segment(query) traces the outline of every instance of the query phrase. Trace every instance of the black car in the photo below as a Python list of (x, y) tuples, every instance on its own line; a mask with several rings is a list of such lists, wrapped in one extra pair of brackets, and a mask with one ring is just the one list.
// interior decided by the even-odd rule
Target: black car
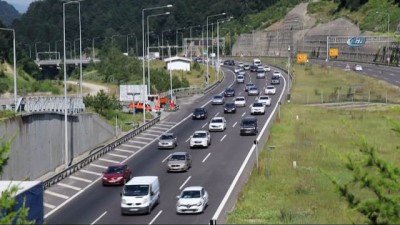
[(232, 88), (226, 88), (224, 92), (224, 96), (227, 97), (231, 97), (235, 96), (235, 90)]
[(250, 67), (250, 71), (253, 72), (257, 72), (258, 68), (256, 65), (251, 65)]
[(249, 116), (244, 118), (243, 118), (241, 122), (240, 135), (256, 135), (258, 132), (258, 128), (257, 119), (253, 116)]
[(236, 113), (236, 107), (234, 103), (226, 103), (224, 109), (224, 113)]
[(204, 108), (195, 108), (192, 114), (192, 119), (206, 119), (208, 115), (207, 110)]
[(224, 63), (224, 65), (231, 65), (231, 66), (235, 65), (235, 64), (234, 60), (225, 60)]

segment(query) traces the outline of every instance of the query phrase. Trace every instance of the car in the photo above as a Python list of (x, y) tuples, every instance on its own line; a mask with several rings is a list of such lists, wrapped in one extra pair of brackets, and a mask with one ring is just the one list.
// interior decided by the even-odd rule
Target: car
[(248, 92), (248, 90), (251, 86), (252, 87), (256, 85), (252, 83), (247, 83), (244, 90), (246, 91), (244, 92)]
[(276, 94), (276, 90), (275, 86), (271, 85), (267, 85), (264, 89), (264, 92), (266, 95), (271, 94), (273, 95)]
[(254, 65), (251, 65), (250, 68), (250, 72), (256, 72), (258, 70), (258, 66)]
[(234, 101), (234, 105), (237, 107), (244, 107), (246, 106), (246, 102), (245, 97), (241, 96), (237, 96), (239, 97), (236, 97)]
[(265, 113), (265, 105), (263, 103), (259, 102), (256, 102), (252, 104), (251, 109), (251, 115), (257, 114), (261, 114), (264, 115)]
[(171, 133), (164, 133), (166, 134), (162, 134), (159, 139), (158, 146), (159, 149), (170, 148), (172, 149), (176, 147), (177, 145), (177, 138), (175, 134)]
[(249, 70), (250, 69), (250, 65), (246, 64), (245, 64), (243, 68), (245, 69), (243, 70)]
[(271, 104), (271, 98), (269, 96), (263, 95), (261, 96), (257, 99), (258, 104), (259, 103), (261, 103), (266, 106), (270, 106)]
[(225, 60), (224, 63), (224, 65), (231, 65), (231, 66), (235, 65), (235, 64), (234, 60)]
[(264, 66), (264, 71), (266, 72), (270, 72), (271, 70), (271, 68), (269, 66), (265, 65)]
[(264, 71), (264, 66), (262, 65), (258, 65), (257, 67), (257, 71), (261, 70)]
[(208, 115), (208, 113), (206, 109), (204, 108), (195, 108), (192, 114), (192, 119), (206, 119)]
[(238, 75), (236, 81), (238, 83), (244, 83), (245, 79), (246, 78), (242, 75)]
[(216, 117), (212, 118), (209, 124), (209, 131), (224, 131), (226, 128), (226, 119), (223, 117)]
[(200, 131), (195, 131), (191, 137), (190, 138), (190, 148), (199, 147), (203, 147), (207, 148), (211, 143), (211, 136), (209, 132), (204, 130), (198, 130)]
[(231, 97), (235, 96), (235, 90), (233, 88), (229, 87), (230, 88), (226, 88), (224, 92), (224, 96), (227, 97)]
[(244, 118), (243, 118), (240, 125), (240, 135), (256, 135), (258, 132), (258, 124), (257, 119), (253, 116), (248, 116)]
[(256, 86), (252, 86), (250, 87), (249, 87), (248, 91), (248, 95), (251, 96), (255, 95), (259, 95), (259, 90)]
[(177, 196), (178, 200), (176, 204), (176, 213), (178, 214), (197, 213), (203, 213), (208, 204), (208, 200), (209, 198), (208, 193), (205, 189), (204, 187), (198, 186), (190, 186), (185, 188), (184, 188), (179, 196)]
[(238, 62), (238, 66), (241, 68), (245, 67), (244, 66), (244, 63), (240, 62), (239, 64)]
[(226, 103), (224, 109), (224, 113), (236, 113), (236, 107), (235, 103)]
[(239, 70), (240, 72), (242, 68), (240, 67), (235, 67), (234, 70), (235, 73), (239, 73)]
[(362, 71), (363, 69), (361, 65), (357, 64), (356, 64), (354, 68), (355, 71)]
[(276, 84), (280, 84), (280, 76), (274, 75), (271, 77), (271, 83), (272, 85)]
[(265, 71), (263, 70), (258, 70), (257, 73), (256, 78), (259, 79), (264, 79), (265, 77)]
[(261, 60), (257, 58), (253, 59), (253, 65), (260, 66), (258, 65), (262, 65)]
[(213, 97), (212, 100), (211, 104), (214, 105), (221, 105), (225, 103), (224, 96), (220, 95), (217, 95)]
[(274, 71), (273, 74), (273, 76), (277, 76), (281, 77), (282, 75), (280, 71)]
[(108, 167), (103, 173), (102, 178), (102, 182), (103, 186), (110, 185), (123, 185), (129, 181), (132, 177), (132, 172), (130, 168), (125, 164), (116, 164), (118, 165), (113, 165)]
[(192, 164), (192, 158), (190, 154), (186, 152), (174, 152), (176, 153), (171, 154), (168, 159), (167, 162), (167, 172), (175, 172), (188, 171)]
[(244, 75), (242, 76), (246, 75), (246, 72), (244, 70), (240, 70), (238, 73), (238, 75)]

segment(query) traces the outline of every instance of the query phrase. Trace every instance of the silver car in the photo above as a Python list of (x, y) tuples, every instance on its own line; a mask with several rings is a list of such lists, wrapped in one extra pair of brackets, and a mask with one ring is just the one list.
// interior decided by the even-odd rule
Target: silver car
[(171, 154), (167, 162), (167, 171), (169, 172), (173, 172), (188, 171), (189, 167), (190, 169), (192, 164), (192, 159), (190, 154), (186, 152), (176, 152), (172, 154)]
[(160, 136), (162, 137), (159, 138), (158, 147), (159, 149), (170, 148), (172, 149), (176, 147), (177, 145), (177, 138), (175, 134), (171, 133), (166, 133)]
[(248, 92), (249, 97), (251, 95), (259, 95), (259, 89), (255, 86), (251, 86), (253, 87), (249, 87)]
[(225, 100), (223, 96), (221, 95), (217, 95), (213, 97), (212, 101), (212, 105), (221, 105), (225, 103)]

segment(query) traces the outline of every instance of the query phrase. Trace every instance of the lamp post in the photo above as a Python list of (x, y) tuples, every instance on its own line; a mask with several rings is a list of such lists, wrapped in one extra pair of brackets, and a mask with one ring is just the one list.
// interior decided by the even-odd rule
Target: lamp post
[(155, 14), (147, 16), (147, 54), (148, 60), (147, 58), (148, 75), (148, 94), (151, 94), (151, 90), (150, 75), (150, 66), (149, 49), (150, 45), (149, 38), (149, 19), (150, 17), (154, 17), (168, 15), (171, 13), (169, 12), (164, 12), (166, 13), (156, 14)]
[[(194, 26), (189, 26), (189, 31), (190, 35), (189, 40), (190, 44), (192, 41), (192, 28), (196, 28), (202, 26), (200, 25), (196, 25)], [(190, 47), (190, 59), (192, 59), (192, 47)]]
[[(206, 17), (207, 21), (206, 25), (207, 27), (207, 38), (206, 42), (207, 42), (206, 46), (207, 52), (207, 79), (209, 75), (209, 59), (208, 44), (209, 40), (208, 39), (209, 35), (208, 37), (208, 22), (209, 18), (214, 17), (225, 15), (227, 14), (224, 11), (223, 13), (212, 15)], [(209, 81), (209, 80), (208, 78), (207, 81), (207, 85)]]
[(146, 96), (144, 87), (145, 85), (145, 64), (144, 60), (145, 60), (144, 54), (145, 50), (145, 40), (144, 21), (144, 15), (145, 11), (150, 10), (160, 9), (165, 8), (169, 8), (173, 6), (170, 4), (167, 5), (155, 7), (146, 8), (142, 9), (142, 56), (143, 54), (142, 65), (143, 83), (143, 97), (142, 95), (143, 103), (143, 123), (145, 123), (145, 94)]
[[(168, 30), (162, 31), (161, 34), (162, 32), (161, 45), (164, 46), (163, 41), (165, 39), (163, 37), (165, 36), (163, 35), (165, 31), (166, 32), (170, 32), (171, 30), (170, 29)], [(163, 60), (164, 56), (164, 47), (162, 49), (162, 54), (161, 55), (163, 56), (161, 56)]]
[(7, 31), (12, 31), (13, 33), (13, 68), (14, 86), (14, 106), (16, 112), (17, 110), (17, 91), (16, 68), (16, 42), (15, 33), (15, 29), (4, 28), (0, 28), (0, 30)]
[(31, 59), (31, 45), (29, 44), (24, 44), (24, 45), (29, 47), (29, 55)]
[(136, 52), (137, 50), (137, 38), (135, 34), (133, 33), (125, 35), (128, 37), (126, 37), (127, 39), (127, 53), (129, 56), (129, 36), (134, 36), (136, 40)]
[(230, 18), (226, 19), (217, 20), (217, 65), (216, 65), (218, 69), (217, 74), (217, 80), (219, 80), (219, 75), (220, 69), (219, 71), (220, 65), (220, 56), (219, 58), (220, 47), (219, 42), (220, 44), (219, 35), (219, 25), (220, 21), (222, 23), (227, 22), (233, 19), (233, 17), (228, 17)]
[(95, 56), (95, 44), (94, 46), (95, 42), (94, 43), (95, 39), (100, 38), (101, 37), (93, 37), (92, 40), (92, 58), (94, 62)]
[(176, 28), (175, 30), (176, 36), (176, 46), (179, 46), (178, 41), (178, 34), (179, 32), (177, 31), (187, 29), (184, 27), (180, 28)]

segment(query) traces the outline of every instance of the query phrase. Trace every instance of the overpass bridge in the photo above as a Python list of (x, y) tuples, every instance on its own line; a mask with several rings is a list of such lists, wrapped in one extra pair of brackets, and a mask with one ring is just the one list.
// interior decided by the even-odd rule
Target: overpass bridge
[[(49, 59), (41, 60), (39, 59), (34, 62), (40, 67), (58, 67), (64, 63), (62, 59)], [(66, 65), (69, 66), (76, 66), (80, 65), (80, 59), (66, 59)], [(100, 61), (100, 59), (92, 59), (88, 58), (90, 59), (82, 59), (82, 65), (85, 66), (93, 62), (94, 63), (99, 63)]]

